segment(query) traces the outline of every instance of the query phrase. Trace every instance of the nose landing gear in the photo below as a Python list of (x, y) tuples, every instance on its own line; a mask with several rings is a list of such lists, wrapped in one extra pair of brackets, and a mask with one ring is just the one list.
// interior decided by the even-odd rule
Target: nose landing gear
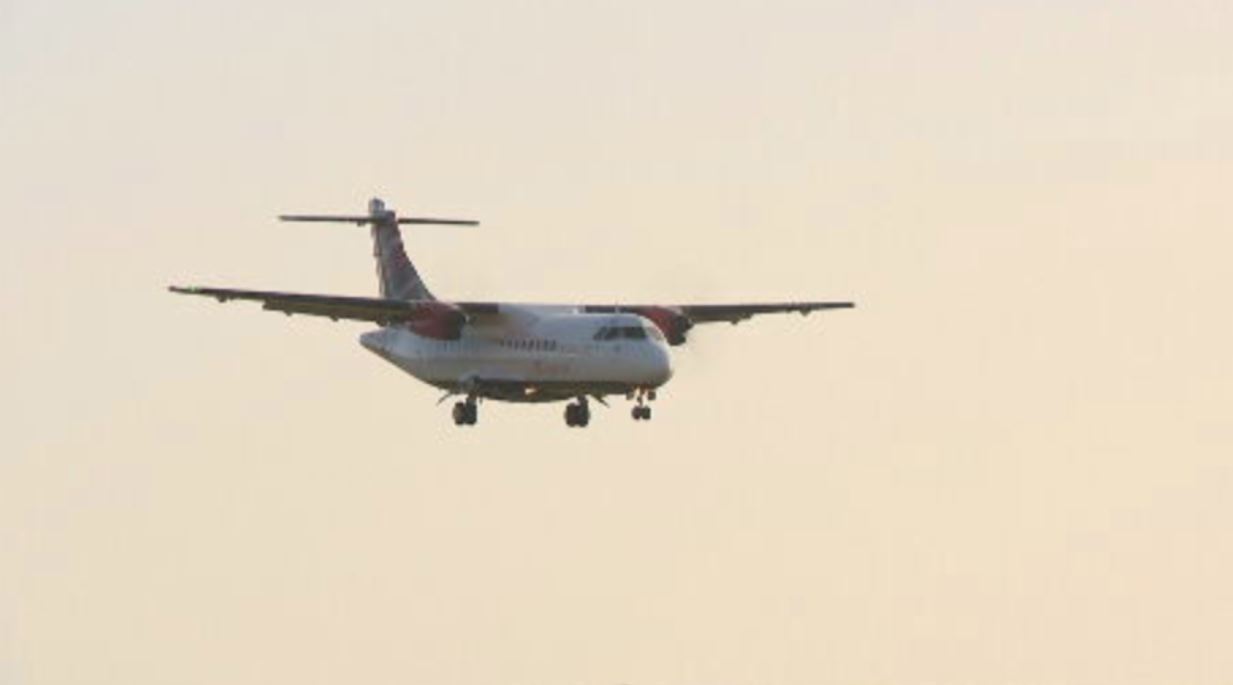
[(590, 416), (590, 412), (589, 405), (585, 397), (580, 397), (577, 401), (567, 405), (565, 409), (565, 421), (567, 426), (572, 427), (585, 427), (589, 424)]
[(635, 398), (637, 403), (631, 410), (631, 416), (635, 421), (642, 420), (650, 420), (652, 416), (652, 412), (651, 408), (646, 402), (655, 400), (657, 395), (655, 390), (649, 390), (639, 389), (636, 394)]

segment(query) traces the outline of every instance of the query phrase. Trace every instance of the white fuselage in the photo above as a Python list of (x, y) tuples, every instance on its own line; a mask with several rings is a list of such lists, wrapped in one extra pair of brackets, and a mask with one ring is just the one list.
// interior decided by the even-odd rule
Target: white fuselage
[(585, 314), (574, 308), (502, 305), (498, 316), (480, 317), (464, 327), (458, 340), (444, 340), (420, 335), (407, 326), (389, 326), (360, 335), (360, 344), (420, 380), (445, 390), (510, 401), (539, 402), (650, 390), (668, 381), (672, 374), (669, 348), (658, 328), (651, 321), (633, 314)]

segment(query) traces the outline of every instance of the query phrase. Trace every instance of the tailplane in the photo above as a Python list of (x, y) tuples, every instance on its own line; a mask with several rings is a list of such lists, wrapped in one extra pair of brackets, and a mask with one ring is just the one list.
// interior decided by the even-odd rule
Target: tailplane
[(284, 215), (279, 218), (285, 221), (327, 222), (354, 223), (358, 225), (370, 225), (380, 293), (383, 298), (403, 300), (435, 300), (406, 254), (402, 239), (399, 224), (478, 225), (476, 221), (417, 217), (398, 217), (394, 211), (387, 208), (381, 199), (374, 198), (369, 202), (368, 215)]

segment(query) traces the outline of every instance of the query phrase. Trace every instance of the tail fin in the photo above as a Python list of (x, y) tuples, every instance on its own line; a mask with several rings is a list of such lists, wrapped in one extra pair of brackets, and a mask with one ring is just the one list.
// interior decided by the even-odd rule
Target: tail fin
[(406, 253), (395, 213), (386, 209), (382, 200), (375, 198), (369, 202), (373, 248), (380, 293), (384, 298), (406, 300), (435, 300), (434, 296), (429, 291)]
[(368, 215), (283, 215), (279, 218), (285, 221), (354, 223), (358, 225), (370, 224), (380, 292), (383, 298), (405, 300), (435, 300), (406, 254), (399, 228), (400, 224), (475, 225), (475, 221), (466, 220), (412, 217), (399, 218), (393, 210), (388, 210), (381, 199), (373, 198), (369, 203)]

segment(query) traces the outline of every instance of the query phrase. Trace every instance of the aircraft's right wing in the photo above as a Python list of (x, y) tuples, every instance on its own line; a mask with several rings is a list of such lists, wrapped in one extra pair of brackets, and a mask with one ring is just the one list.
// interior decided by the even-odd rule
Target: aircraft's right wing
[(612, 312), (629, 312), (636, 313), (655, 319), (661, 313), (685, 316), (690, 325), (702, 323), (720, 322), (737, 323), (751, 318), (756, 315), (778, 313), (798, 313), (805, 315), (815, 311), (854, 308), (856, 303), (848, 301), (820, 302), (739, 303), (735, 304), (700, 304), (636, 305), (584, 305), (582, 310), (595, 313)]
[(756, 315), (775, 313), (798, 313), (805, 315), (815, 311), (838, 309), (854, 308), (854, 302), (787, 302), (785, 303), (680, 305), (678, 309), (694, 323), (724, 322), (735, 323), (751, 318)]
[(595, 313), (629, 312), (641, 315), (653, 321), (661, 329), (670, 345), (679, 345), (685, 343), (687, 332), (696, 324), (719, 322), (737, 323), (751, 318), (756, 315), (779, 313), (798, 313), (804, 315), (817, 311), (854, 308), (856, 303), (847, 301), (809, 302), (747, 303), (713, 304), (629, 305), (583, 305), (583, 311)]

